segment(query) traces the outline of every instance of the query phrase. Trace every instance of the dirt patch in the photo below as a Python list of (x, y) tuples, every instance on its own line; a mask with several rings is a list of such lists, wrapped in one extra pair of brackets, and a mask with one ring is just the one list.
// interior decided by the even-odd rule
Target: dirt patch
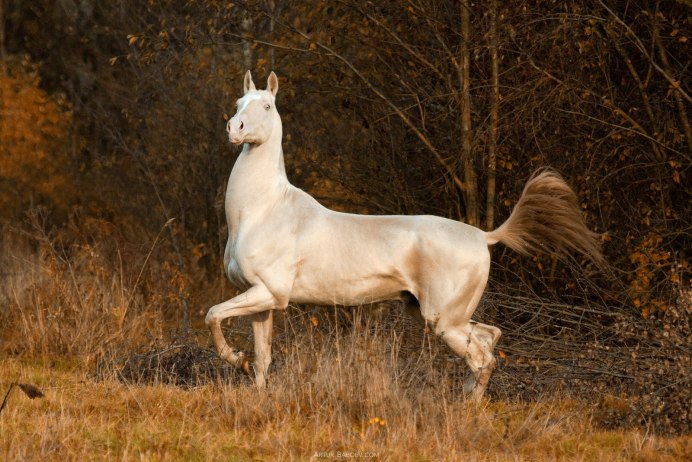
[(215, 351), (200, 345), (193, 338), (183, 341), (178, 340), (165, 344), (157, 344), (147, 350), (131, 354), (119, 359), (102, 361), (95, 370), (94, 376), (97, 380), (114, 376), (120, 381), (131, 384), (167, 384), (187, 388), (213, 383), (236, 385), (248, 380), (247, 376), (240, 372), (235, 368), (219, 358)]

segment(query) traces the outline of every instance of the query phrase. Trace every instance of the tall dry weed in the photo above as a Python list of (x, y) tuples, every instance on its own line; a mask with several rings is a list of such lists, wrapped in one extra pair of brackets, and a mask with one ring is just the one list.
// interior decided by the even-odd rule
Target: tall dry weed
[(1, 297), (0, 318), (3, 327), (0, 331), (0, 348), (6, 353), (33, 358), (50, 358), (67, 357), (87, 366), (110, 351), (120, 349), (131, 343), (141, 342), (146, 335), (161, 335), (161, 306), (149, 306), (138, 282), (123, 267), (122, 260), (112, 258), (121, 254), (114, 239), (89, 239), (79, 236), (66, 242), (35, 226), (32, 234), (15, 234), (12, 239), (3, 239), (1, 252), (4, 272), (12, 276), (3, 280)]

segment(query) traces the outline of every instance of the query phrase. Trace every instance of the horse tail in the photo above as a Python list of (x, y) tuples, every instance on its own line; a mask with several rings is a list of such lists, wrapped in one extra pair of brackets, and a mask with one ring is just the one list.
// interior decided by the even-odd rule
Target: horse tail
[(493, 231), (486, 233), (486, 240), (489, 246), (500, 242), (521, 254), (528, 255), (539, 252), (547, 252), (569, 257), (571, 251), (587, 256), (601, 269), (608, 267), (601, 252), (599, 236), (587, 228), (582, 219), (576, 195), (559, 173), (547, 168), (536, 171), (527, 182), (520, 198), (507, 220), (499, 227)]

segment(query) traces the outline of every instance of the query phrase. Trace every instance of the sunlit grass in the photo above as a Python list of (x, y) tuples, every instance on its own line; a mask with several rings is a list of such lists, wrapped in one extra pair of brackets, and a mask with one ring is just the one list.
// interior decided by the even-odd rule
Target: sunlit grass
[(6, 358), (0, 367), (4, 395), (9, 380), (29, 382), (39, 387), (47, 396), (32, 400), (14, 391), (0, 418), (0, 459), (5, 460), (251, 460), (334, 458), (344, 452), (366, 456), (377, 455), (378, 460), (681, 460), (692, 450), (692, 437), (664, 438), (647, 434), (641, 430), (599, 430), (592, 425), (589, 410), (585, 404), (554, 398), (542, 403), (489, 402), (479, 408), (459, 400), (452, 402), (425, 395), (415, 399), (401, 395), (378, 406), (368, 402), (368, 387), (362, 390), (366, 410), (361, 421), (354, 417), (359, 411), (347, 397), (337, 391), (330, 397), (313, 381), (286, 380), (285, 374), (279, 373), (270, 389), (261, 392), (248, 384), (233, 388), (213, 384), (187, 389), (164, 385), (133, 386), (110, 380), (94, 383), (80, 370)]
[[(692, 436), (667, 438), (646, 428), (603, 430), (603, 412), (623, 412), (622, 400), (616, 396), (596, 404), (568, 398), (565, 393), (542, 394), (529, 403), (517, 400), (509, 393), (490, 392), (490, 399), (479, 406), (467, 403), (460, 392), (458, 363), (446, 361), (440, 343), (400, 315), (382, 319), (367, 309), (292, 309), (275, 317), (274, 360), (268, 390), (256, 390), (249, 379), (228, 371), (210, 350), (207, 329), (194, 330), (183, 339), (164, 332), (166, 324), (174, 329), (176, 322), (164, 311), (165, 291), (153, 284), (150, 298), (123, 295), (128, 291), (123, 271), (108, 269), (107, 260), (91, 247), (84, 247), (77, 255), (80, 264), (66, 264), (49, 251), (36, 269), (17, 263), (15, 279), (5, 281), (0, 316), (0, 400), (13, 382), (36, 385), (46, 396), (31, 400), (15, 386), (0, 417), (0, 461), (51, 460), (186, 460), (327, 460), (331, 459), (424, 460), (684, 460), (692, 451)], [(227, 334), (234, 344), (251, 351), (250, 325), (240, 319)], [(171, 377), (187, 365), (194, 376), (181, 387)], [(201, 324), (202, 314), (192, 320)]]

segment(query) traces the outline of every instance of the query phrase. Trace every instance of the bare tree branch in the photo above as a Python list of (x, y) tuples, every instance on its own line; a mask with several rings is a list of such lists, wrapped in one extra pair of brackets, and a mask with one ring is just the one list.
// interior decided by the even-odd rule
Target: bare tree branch
[(496, 188), (497, 139), (498, 133), (500, 96), (499, 89), (498, 33), (497, 20), (499, 13), (497, 0), (492, 0), (491, 4), (490, 21), (490, 44), (491, 78), (490, 119), (490, 129), (488, 147), (488, 151), (486, 197), (486, 229), (490, 232), (494, 227), (495, 198)]
[[(397, 105), (370, 81), (352, 62), (332, 48), (318, 41), (316, 41), (308, 34), (298, 29), (288, 25), (282, 24), (274, 18), (276, 24), (280, 24), (290, 30), (312, 43), (317, 47), (325, 51), (327, 56), (331, 56), (337, 59), (347, 66), (370, 90), (390, 107), (394, 112), (413, 132), (444, 169), (452, 181), (459, 190), (463, 192), (465, 188), (463, 183), (448, 162), (430, 140)], [(265, 15), (269, 16), (265, 11)]]
[[(678, 110), (678, 114), (685, 134), (688, 149), (692, 150), (692, 132), (686, 110), (684, 101), (682, 99), (684, 93), (679, 87), (679, 82), (677, 87), (673, 84), (673, 96)], [(658, 49), (661, 60), (666, 71), (672, 74), (671, 68), (666, 51), (660, 40), (658, 22), (655, 17), (652, 20), (654, 29), (653, 38), (653, 42)]]
[(614, 12), (610, 8), (604, 4), (602, 0), (598, 0), (600, 5), (611, 15), (616, 22), (626, 29), (628, 33), (632, 37), (641, 53), (648, 59), (651, 64), (672, 86), (676, 91), (690, 103), (692, 103), (692, 98), (680, 87), (680, 82), (675, 80), (669, 73), (655, 62), (652, 55), (647, 50), (645, 46), (631, 28)]
[(462, 148), (461, 157), (463, 168), (464, 183), (463, 194), (466, 211), (466, 219), (469, 224), (476, 226), (480, 225), (479, 213), (477, 177), (475, 170), (472, 145), (473, 137), (471, 126), (470, 91), (470, 68), (471, 64), (469, 43), (470, 37), (470, 6), (468, 0), (461, 0), (460, 7), (460, 22), (461, 36), (459, 77), (461, 97), (460, 111), (462, 138)]

